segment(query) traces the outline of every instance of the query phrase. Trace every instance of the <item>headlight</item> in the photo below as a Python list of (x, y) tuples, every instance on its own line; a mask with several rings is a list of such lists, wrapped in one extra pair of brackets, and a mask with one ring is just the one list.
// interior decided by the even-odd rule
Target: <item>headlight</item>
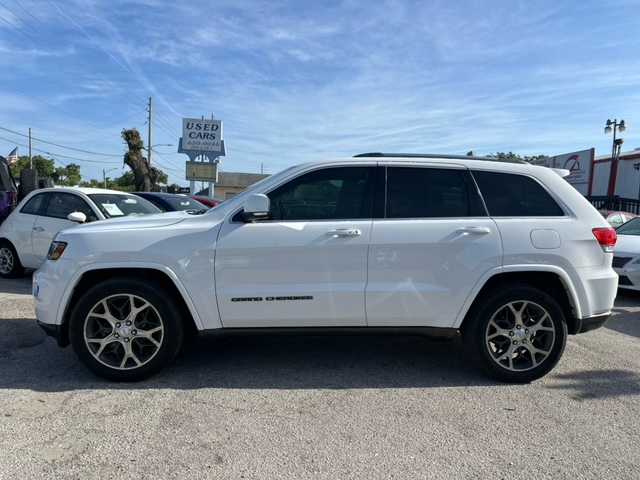
[(49, 260), (57, 260), (63, 253), (66, 248), (67, 244), (66, 242), (53, 241), (51, 244), (46, 257)]

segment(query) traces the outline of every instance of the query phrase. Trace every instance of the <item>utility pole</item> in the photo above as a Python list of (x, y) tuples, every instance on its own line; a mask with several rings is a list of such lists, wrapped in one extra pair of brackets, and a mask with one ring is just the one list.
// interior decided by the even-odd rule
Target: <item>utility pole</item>
[(29, 161), (30, 167), (28, 168), (32, 169), (33, 168), (32, 157), (32, 130), (33, 129), (29, 128)]
[(148, 112), (149, 110), (148, 125), (148, 161), (149, 167), (151, 167), (152, 159), (152, 97), (150, 97), (149, 100), (149, 107)]

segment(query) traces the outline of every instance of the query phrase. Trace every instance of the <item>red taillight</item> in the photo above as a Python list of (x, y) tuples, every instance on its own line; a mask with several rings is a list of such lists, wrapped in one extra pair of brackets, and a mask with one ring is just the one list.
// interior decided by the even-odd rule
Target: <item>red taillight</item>
[(593, 228), (592, 231), (594, 235), (605, 252), (612, 252), (617, 240), (617, 233), (613, 227), (602, 227), (600, 228)]

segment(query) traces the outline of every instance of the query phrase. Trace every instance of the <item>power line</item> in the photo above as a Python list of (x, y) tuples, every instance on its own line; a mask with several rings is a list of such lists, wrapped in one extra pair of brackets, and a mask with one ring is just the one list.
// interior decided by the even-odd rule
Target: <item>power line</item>
[(67, 112), (38, 98), (10, 85), (0, 81), (0, 84), (4, 85), (19, 92), (20, 93), (33, 99), (59, 111), (64, 114), (88, 124), (93, 126), (97, 128), (102, 128), (102, 127), (87, 121), (77, 116)]
[(148, 88), (142, 80), (116, 57), (112, 54), (106, 49), (95, 39), (84, 30), (84, 28), (63, 12), (57, 4), (53, 0), (49, 0), (55, 7), (62, 16), (75, 26), (86, 36), (102, 50), (108, 55), (119, 65), (128, 73), (140, 83), (143, 87)]
[[(74, 157), (63, 155), (32, 147), (30, 148), (33, 150), (45, 154), (55, 158), (58, 157), (65, 158), (82, 162), (93, 163), (117, 163), (117, 162), (90, 160)], [(4, 140), (11, 144), (14, 144), (20, 147), (27, 148), (28, 150), (29, 146), (26, 144), (19, 143), (6, 138), (0, 137), (0, 140)], [(112, 155), (108, 158), (119, 158), (119, 155)]]
[[(104, 47), (94, 38), (85, 31), (84, 28), (67, 15), (61, 9), (55, 2), (51, 2), (61, 15), (79, 29), (86, 36), (115, 61), (128, 73), (134, 77), (140, 84), (147, 88), (149, 87), (139, 76), (120, 61)], [(4, 82), (0, 82), (4, 85), (20, 93), (76, 119), (93, 126), (100, 130), (106, 128), (87, 121), (26, 92)], [(168, 135), (178, 137), (181, 135), (172, 125), (156, 112), (155, 119), (159, 124), (158, 128)], [(7, 20), (3, 18), (4, 21), (17, 31), (37, 45), (44, 49), (51, 55), (63, 63), (67, 63), (65, 60), (31, 36), (27, 34)], [(45, 32), (52, 38), (56, 38), (46, 26), (37, 18), (14, 0), (12, 1), (36, 22), (40, 25), (41, 29)], [(32, 30), (39, 34), (43, 34), (22, 17), (1, 2), (0, 1), (0, 5), (21, 21)], [(74, 62), (76, 66), (81, 69), (74, 68), (78, 73), (97, 86), (102, 88), (103, 85), (97, 82), (83, 73), (82, 69), (86, 69), (85, 65), (78, 62)], [(119, 86), (125, 92), (132, 95), (134, 104), (139, 105), (137, 96), (130, 90), (123, 87)], [(111, 87), (115, 85), (102, 75), (101, 81)], [(74, 49), (73, 45), (69, 45), (70, 50), (79, 56), (78, 52)], [(105, 90), (107, 93), (112, 94), (109, 90)], [(51, 45), (55, 44), (48, 40)], [(166, 129), (161, 126), (164, 125)]]
[[(67, 60), (60, 57), (52, 51), (46, 46), (36, 40), (11, 23), (7, 20), (3, 18), (4, 21), (17, 31), (37, 45), (46, 50), (51, 55), (65, 64), (69, 65), (70, 64)], [(39, 33), (38, 31), (21, 17), (1, 2), (0, 5), (13, 14), (17, 18), (30, 28), (37, 33)], [(93, 79), (84, 74), (81, 70), (73, 69), (78, 73), (92, 83), (99, 87), (103, 87)], [(102, 80), (109, 85), (114, 85), (107, 79)], [(80, 67), (85, 68), (82, 64), (78, 64)], [(77, 52), (71, 47), (71, 48), (77, 55)], [(136, 97), (135, 99), (136, 103), (138, 100)], [(30, 14), (34, 18), (34, 17)]]
[[(81, 153), (85, 153), (94, 155), (111, 157), (114, 155), (108, 154), (88, 151), (66, 146), (43, 140), (33, 137), (30, 139), (43, 143), (74, 151), (80, 152)], [(29, 136), (0, 126), (0, 129), (23, 137), (29, 137)]]
[[(55, 34), (49, 29), (37, 18), (28, 11), (14, 0), (13, 0), (16, 4), (40, 25), (42, 29), (49, 33), (52, 38), (57, 38)], [(120, 88), (126, 92), (131, 94), (134, 101), (136, 103), (140, 101), (137, 96), (137, 95), (132, 92), (124, 87), (112, 83), (105, 77), (101, 76), (104, 82), (112, 86), (115, 86)], [(72, 46), (74, 45), (67, 44), (73, 53), (74, 53), (78, 56), (80, 56), (79, 52)], [(89, 68), (79, 62), (75, 62), (78, 66), (85, 68), (93, 73), (93, 69)], [(23, 22), (29, 26), (38, 33), (41, 33), (33, 28), (30, 24), (20, 17), (18, 16)], [(95, 82), (94, 82), (97, 86), (101, 86)]]

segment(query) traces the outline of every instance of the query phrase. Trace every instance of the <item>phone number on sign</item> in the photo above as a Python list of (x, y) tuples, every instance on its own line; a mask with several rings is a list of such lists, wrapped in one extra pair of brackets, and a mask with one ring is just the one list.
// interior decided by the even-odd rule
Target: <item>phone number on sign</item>
[(190, 140), (186, 142), (187, 147), (207, 148), (220, 147), (220, 142), (214, 142), (200, 141)]

